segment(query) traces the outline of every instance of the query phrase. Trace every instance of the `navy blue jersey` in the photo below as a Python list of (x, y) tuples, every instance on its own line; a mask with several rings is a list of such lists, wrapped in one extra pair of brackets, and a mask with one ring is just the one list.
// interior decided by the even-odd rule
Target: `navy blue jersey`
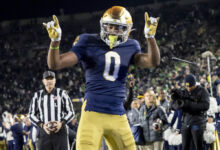
[(125, 83), (129, 66), (129, 65), (134, 63), (134, 56), (136, 53), (140, 53), (141, 49), (139, 44), (136, 40), (128, 39), (127, 42), (123, 43), (116, 47), (111, 50), (107, 44), (101, 40), (101, 38), (96, 34), (84, 34), (80, 35), (79, 40), (76, 44), (70, 51), (74, 52), (77, 55), (78, 59), (82, 64), (85, 70), (86, 82), (86, 86), (85, 99), (87, 100), (87, 104), (85, 110), (105, 113), (112, 114), (117, 114), (121, 115), (125, 113), (123, 105), (123, 100), (124, 102), (126, 92), (125, 87)]
[(0, 141), (5, 139), (4, 134), (4, 128), (1, 121), (0, 122)]
[(11, 126), (11, 130), (13, 134), (14, 140), (14, 146), (16, 150), (22, 150), (23, 144), (24, 143), (23, 138), (23, 128), (21, 123), (15, 123), (15, 124)]

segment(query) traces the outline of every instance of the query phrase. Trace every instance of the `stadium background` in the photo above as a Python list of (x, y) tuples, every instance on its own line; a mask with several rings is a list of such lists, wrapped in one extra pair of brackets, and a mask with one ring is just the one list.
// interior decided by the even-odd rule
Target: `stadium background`
[[(218, 0), (120, 0), (116, 1), (110, 0), (77, 1), (67, 0), (62, 2), (57, 0), (53, 1), (30, 1), (26, 0), (17, 1), (7, 0), (5, 4), (0, 6), (0, 47), (1, 49), (0, 62), (1, 69), (0, 74), (0, 115), (3, 111), (7, 110), (15, 114), (27, 113), (29, 104), (34, 92), (43, 87), (41, 81), (43, 72), (48, 69), (46, 61), (48, 47), (50, 40), (45, 29), (42, 27), (42, 22), (50, 21), (53, 14), (58, 16), (63, 33), (62, 38), (61, 51), (64, 52), (70, 49), (76, 36), (84, 32), (91, 33), (100, 31), (99, 21), (103, 11), (113, 5), (121, 5), (128, 8), (133, 18), (135, 31), (131, 32), (131, 37), (137, 39), (144, 48), (146, 45), (143, 33), (144, 23), (144, 12), (148, 11), (150, 15), (161, 17), (156, 37), (159, 46), (161, 50), (161, 65), (153, 69), (137, 70), (131, 69), (131, 73), (135, 74), (136, 82), (134, 89), (136, 96), (141, 93), (147, 88), (152, 87), (156, 90), (162, 88), (169, 92), (170, 87), (180, 85), (184, 75), (189, 70), (197, 75), (202, 83), (209, 88), (206, 61), (201, 58), (201, 53), (207, 50), (211, 50), (216, 57), (211, 63), (211, 67), (213, 78), (216, 74), (216, 70), (219, 68), (220, 44), (220, 13)], [(77, 67), (56, 71), (57, 81), (57, 86), (66, 89), (69, 93), (70, 97), (77, 101), (74, 105), (77, 113), (81, 104), (77, 102), (82, 100), (85, 88), (84, 79), (84, 73), (79, 64)], [(185, 63), (176, 62), (169, 59), (173, 56), (192, 61), (197, 63), (199, 67), (189, 66)]]

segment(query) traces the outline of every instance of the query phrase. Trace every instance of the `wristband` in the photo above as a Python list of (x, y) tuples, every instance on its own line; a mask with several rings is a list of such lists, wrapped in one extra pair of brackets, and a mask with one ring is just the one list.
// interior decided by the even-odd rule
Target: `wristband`
[(53, 50), (58, 50), (59, 48), (59, 46), (55, 47), (50, 46), (50, 49)]

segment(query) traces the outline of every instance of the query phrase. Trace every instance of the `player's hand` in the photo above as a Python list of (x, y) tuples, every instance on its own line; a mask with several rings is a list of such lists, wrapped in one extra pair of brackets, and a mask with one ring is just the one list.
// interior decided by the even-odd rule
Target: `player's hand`
[(144, 30), (145, 38), (154, 38), (154, 36), (155, 36), (158, 24), (160, 18), (158, 16), (157, 18), (151, 17), (149, 19), (149, 16), (147, 12), (145, 12), (145, 26)]
[(55, 133), (59, 132), (62, 127), (62, 122), (56, 121), (56, 130), (54, 131)]
[(56, 16), (54, 14), (53, 17), (53, 21), (51, 21), (47, 23), (43, 23), (44, 27), (46, 28), (48, 33), (51, 40), (52, 41), (60, 41), (61, 39), (62, 31), (59, 25), (59, 22)]
[(48, 124), (43, 124), (43, 128), (46, 133), (49, 134), (50, 134), (50, 131), (48, 127)]
[(2, 125), (5, 129), (6, 127), (6, 123), (4, 122), (2, 122)]

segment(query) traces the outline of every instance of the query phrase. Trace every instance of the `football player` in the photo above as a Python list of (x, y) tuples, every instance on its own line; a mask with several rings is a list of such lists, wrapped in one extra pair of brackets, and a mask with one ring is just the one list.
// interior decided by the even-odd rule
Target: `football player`
[(50, 69), (60, 69), (73, 66), (79, 62), (81, 62), (85, 68), (86, 84), (85, 101), (82, 107), (82, 113), (77, 133), (76, 148), (78, 150), (99, 150), (99, 149), (103, 135), (110, 150), (136, 150), (135, 144), (124, 109), (123, 102), (125, 99), (125, 82), (127, 75), (129, 65), (133, 64), (138, 67), (143, 68), (147, 68), (154, 67), (160, 64), (160, 53), (154, 37), (157, 29), (159, 18), (148, 17), (148, 13), (145, 13), (145, 27), (144, 31), (148, 46), (148, 53), (141, 53), (141, 49), (139, 44), (136, 40), (128, 38), (133, 24), (131, 15), (124, 7), (118, 6), (113, 6), (105, 12), (100, 21), (101, 30), (100, 34), (81, 34), (69, 52), (61, 54), (59, 49), (62, 32), (57, 18), (54, 14), (53, 21), (47, 23), (43, 23), (47, 30), (51, 41), (47, 61)]

